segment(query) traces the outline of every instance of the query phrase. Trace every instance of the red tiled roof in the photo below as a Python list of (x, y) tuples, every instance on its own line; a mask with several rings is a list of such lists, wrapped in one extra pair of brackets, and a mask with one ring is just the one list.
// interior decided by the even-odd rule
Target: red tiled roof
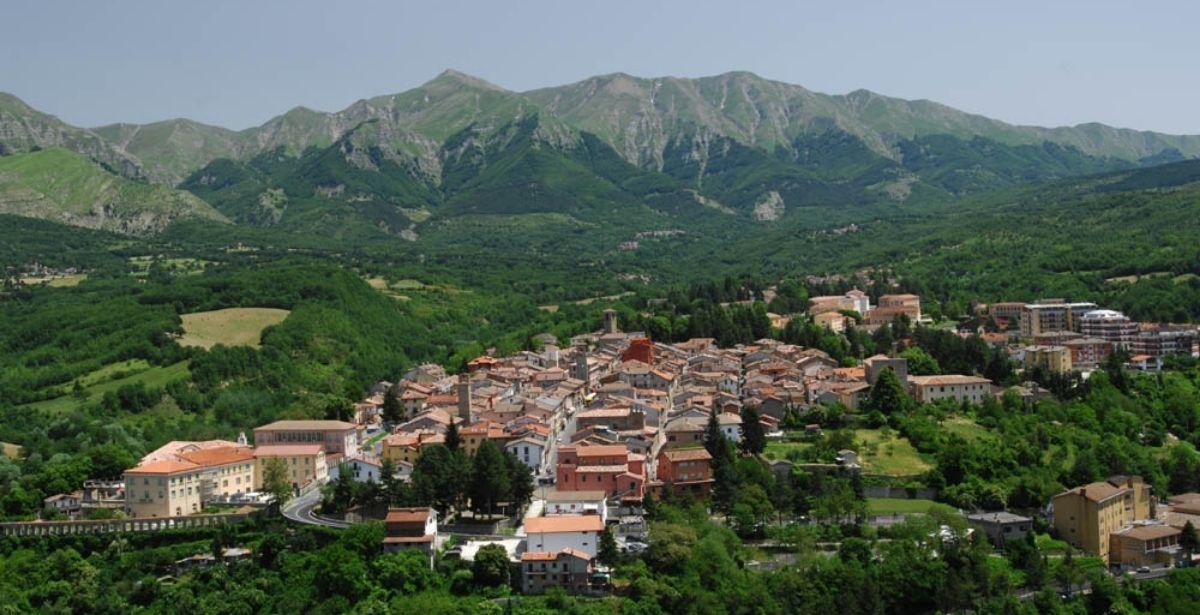
[(163, 460), (143, 464), (127, 470), (126, 473), (143, 474), (171, 474), (189, 471), (199, 469), (198, 465), (193, 463), (170, 460)]
[(431, 509), (427, 507), (411, 507), (409, 508), (395, 508), (389, 509), (386, 519), (386, 523), (409, 523), (416, 522), (425, 523), (430, 515)]
[(579, 515), (569, 516), (543, 517), (534, 517), (525, 520), (526, 534), (598, 531), (604, 530), (604, 523), (599, 515)]

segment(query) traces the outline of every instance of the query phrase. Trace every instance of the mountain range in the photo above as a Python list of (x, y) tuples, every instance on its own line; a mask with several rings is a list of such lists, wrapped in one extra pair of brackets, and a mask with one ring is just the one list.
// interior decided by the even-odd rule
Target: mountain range
[[(82, 188), (50, 194), (37, 192), (44, 183), (21, 175), (42, 165), (10, 165), (0, 173), (0, 186), (21, 184), (23, 191), (0, 191), (0, 211), (131, 232), (151, 232), (182, 216), (309, 231), (354, 228), (414, 239), (454, 216), (556, 214), (587, 224), (638, 219), (660, 222), (673, 216), (727, 218), (741, 224), (761, 224), (826, 209), (947, 199), (1034, 181), (1133, 168), (1200, 157), (1200, 136), (1178, 136), (1091, 124), (1054, 128), (1016, 126), (924, 100), (908, 101), (861, 90), (834, 96), (740, 72), (694, 79), (605, 75), (558, 87), (517, 93), (455, 71), (446, 71), (423, 85), (401, 93), (360, 100), (338, 112), (323, 112), (297, 107), (254, 128), (236, 131), (179, 118), (145, 125), (115, 124), (88, 129), (71, 126), (6, 94), (0, 94), (0, 154), (13, 159), (55, 147), (83, 158), (118, 179), (157, 187), (115, 203)], [(171, 210), (146, 223), (147, 211)], [(39, 207), (20, 206), (37, 199)]]

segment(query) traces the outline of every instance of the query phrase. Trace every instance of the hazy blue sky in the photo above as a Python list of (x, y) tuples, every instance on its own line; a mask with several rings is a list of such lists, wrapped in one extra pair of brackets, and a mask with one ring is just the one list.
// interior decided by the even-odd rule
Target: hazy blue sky
[(4, 0), (0, 13), (0, 87), (69, 122), (89, 126), (118, 121), (144, 122), (180, 116), (236, 128), (253, 126), (296, 105), (335, 111), (362, 97), (407, 90), (452, 67), (517, 91), (565, 83), (596, 74), (621, 71), (641, 76), (700, 76), (742, 69), (823, 92), (843, 93), (859, 88), (907, 98), (926, 98), (1015, 123), (1059, 125), (1090, 121), (1177, 133), (1200, 133), (1200, 49), (1195, 32), (1200, 19), (1200, 2), (989, 2), (989, 6), (969, 1), (807, 2), (500, 1), (460, 2), (167, 1), (125, 2)]

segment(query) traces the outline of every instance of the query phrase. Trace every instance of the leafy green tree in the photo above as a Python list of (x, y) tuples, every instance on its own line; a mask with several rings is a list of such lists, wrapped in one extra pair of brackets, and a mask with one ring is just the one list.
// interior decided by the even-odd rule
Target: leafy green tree
[(317, 553), (313, 566), (314, 574), (312, 578), (319, 592), (326, 597), (340, 596), (352, 601), (367, 595), (370, 587), (370, 577), (367, 566), (361, 557), (339, 545), (332, 545)]
[(461, 451), (452, 452), (443, 445), (436, 444), (423, 447), (412, 472), (412, 485), (415, 498), (419, 504), (434, 506), (444, 518), (462, 500), (465, 485), (469, 482), (471, 474), (470, 467), (461, 455)]
[(888, 366), (879, 371), (875, 382), (871, 387), (866, 406), (868, 410), (881, 413), (887, 416), (902, 414), (906, 412), (910, 404), (910, 400), (903, 386), (895, 372)]
[(936, 360), (921, 348), (914, 346), (906, 349), (899, 354), (900, 358), (906, 359), (907, 363), (908, 373), (915, 375), (936, 375), (941, 373), (941, 369)]
[(282, 508), (293, 497), (293, 492), (286, 467), (280, 457), (270, 457), (264, 462), (263, 471), (263, 490), (272, 496), (272, 502), (275, 507)]
[(474, 581), (478, 584), (487, 587), (503, 586), (510, 582), (511, 568), (507, 553), (503, 546), (496, 544), (488, 544), (480, 548), (477, 552), (471, 567)]
[(437, 575), (430, 569), (427, 556), (419, 550), (406, 549), (398, 552), (381, 555), (374, 561), (373, 568), (380, 585), (384, 588), (402, 595), (409, 596), (434, 587), (437, 581)]
[(750, 455), (761, 455), (766, 449), (766, 438), (757, 407), (749, 405), (744, 405), (740, 413), (742, 421), (742, 429), (740, 445), (743, 452)]
[(405, 506), (409, 504), (412, 496), (409, 486), (406, 482), (397, 477), (397, 471), (395, 462), (389, 458), (383, 458), (380, 467), (382, 500), (389, 506)]

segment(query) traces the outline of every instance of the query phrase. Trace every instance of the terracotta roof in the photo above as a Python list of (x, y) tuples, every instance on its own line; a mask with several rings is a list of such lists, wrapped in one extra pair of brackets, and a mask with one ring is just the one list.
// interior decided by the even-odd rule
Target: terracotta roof
[(203, 449), (178, 453), (179, 457), (194, 464), (207, 467), (224, 465), (252, 460), (254, 457), (253, 448), (235, 446)]
[(171, 474), (189, 471), (199, 469), (200, 466), (193, 463), (171, 460), (162, 460), (143, 464), (127, 470), (126, 473), (143, 474)]
[(595, 457), (625, 455), (629, 451), (625, 445), (595, 445), (593, 446), (578, 446), (572, 447), (579, 457)]
[(355, 429), (357, 426), (355, 424), (342, 421), (326, 420), (281, 420), (257, 428), (253, 431), (334, 431)]
[(1068, 491), (1059, 495), (1074, 494), (1081, 495), (1092, 501), (1102, 501), (1121, 493), (1124, 489), (1104, 481), (1098, 481)]
[(418, 543), (423, 543), (432, 542), (435, 536), (431, 534), (427, 534), (422, 536), (388, 536), (383, 539), (383, 544), (395, 544)]
[(618, 465), (593, 465), (577, 466), (575, 470), (578, 473), (596, 473), (600, 474), (607, 473), (624, 473), (627, 469), (627, 465), (623, 464)]
[(1144, 541), (1157, 539), (1181, 534), (1181, 530), (1167, 525), (1138, 525), (1115, 533), (1122, 536)]
[(550, 490), (545, 494), (544, 499), (549, 502), (564, 502), (587, 501), (594, 501), (606, 499), (606, 493), (601, 490), (587, 491), (589, 490), (573, 491)]
[(299, 456), (316, 455), (322, 452), (323, 448), (321, 444), (275, 444), (258, 446), (254, 450), (254, 457)]
[(712, 458), (708, 451), (704, 448), (700, 447), (690, 448), (671, 449), (663, 451), (660, 456), (664, 457), (673, 462), (699, 460), (711, 460)]
[(206, 441), (172, 441), (167, 443), (143, 457), (142, 461), (147, 462), (174, 459), (181, 452), (213, 448), (239, 446), (236, 442), (224, 440), (210, 440)]
[(990, 383), (991, 381), (982, 377), (952, 374), (948, 375), (924, 376), (909, 376), (909, 380), (912, 384), (927, 386), (954, 385), (961, 384), (981, 384)]
[(427, 507), (410, 507), (408, 508), (395, 508), (389, 509), (386, 519), (387, 523), (412, 523), (416, 522), (425, 523), (430, 515), (431, 509)]
[(534, 551), (528, 551), (522, 554), (521, 561), (552, 561), (556, 560), (562, 556), (574, 557), (585, 560), (591, 560), (592, 556), (586, 553), (573, 548), (567, 547), (558, 552)]
[(567, 516), (545, 517), (534, 517), (525, 520), (526, 534), (549, 533), (578, 532), (594, 531), (598, 532), (604, 530), (604, 523), (599, 515), (572, 515)]
[(631, 415), (632, 409), (627, 408), (602, 408), (580, 412), (575, 418), (611, 418)]

